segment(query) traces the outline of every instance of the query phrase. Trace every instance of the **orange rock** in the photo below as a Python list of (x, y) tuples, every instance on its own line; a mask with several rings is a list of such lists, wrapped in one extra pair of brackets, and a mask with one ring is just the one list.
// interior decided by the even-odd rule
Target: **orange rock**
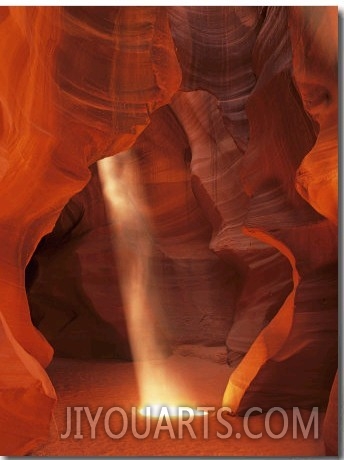
[[(11, 7), (2, 9), (0, 39), (1, 68), (0, 77), (1, 96), (0, 193), (2, 199), (0, 213), (1, 242), (0, 267), (1, 312), (16, 343), (24, 349), (22, 373), (30, 375), (32, 365), (46, 366), (52, 358), (52, 349), (44, 338), (32, 325), (24, 287), (24, 270), (41, 238), (51, 231), (62, 209), (70, 198), (85, 186), (90, 177), (88, 166), (99, 158), (114, 154), (131, 146), (139, 133), (149, 122), (149, 113), (167, 102), (179, 87), (181, 77), (165, 10), (160, 8), (113, 8)], [(8, 383), (9, 392), (2, 404), (1, 414), (5, 414), (0, 426), (0, 452), (7, 455), (23, 453), (23, 446), (37, 440), (38, 418), (32, 429), (24, 431), (21, 438), (15, 437), (9, 442), (9, 432), (17, 433), (16, 422), (18, 415), (12, 404), (12, 395), (16, 394), (16, 404), (22, 405), (22, 415), (31, 418), (30, 412), (40, 410), (40, 420), (46, 425), (38, 431), (47, 432), (52, 403), (42, 403), (43, 393), (38, 389), (31, 390), (31, 383), (25, 384), (21, 395), (17, 393), (15, 385)], [(38, 386), (46, 377), (43, 370), (35, 377)], [(12, 381), (11, 371), (3, 378)]]

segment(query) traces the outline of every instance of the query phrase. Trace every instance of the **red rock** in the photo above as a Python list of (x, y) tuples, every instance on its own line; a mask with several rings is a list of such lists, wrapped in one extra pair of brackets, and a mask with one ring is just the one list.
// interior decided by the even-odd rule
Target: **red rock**
[[(0, 453), (13, 456), (27, 453), (47, 436), (56, 394), (44, 370), (54, 354), (80, 358), (131, 358), (123, 287), (141, 251), (142, 282), (153, 297), (144, 299), (145, 315), (166, 352), (190, 349), (194, 355), (216, 357), (226, 344), (230, 376), (223, 402), (241, 414), (248, 406), (326, 408), (337, 365), (337, 105), (337, 9), (327, 7), (1, 7), (0, 54), (2, 58), (0, 76), (0, 198), (0, 252), (0, 351), (7, 367), (0, 380)], [(112, 172), (119, 193), (133, 200), (121, 220), (108, 208), (108, 184), (103, 183), (103, 171)], [(324, 427), (335, 426), (333, 389)], [(325, 429), (325, 444), (335, 453), (335, 441)], [(17, 425), (29, 419), (29, 428), (17, 435)], [(88, 168), (102, 158), (115, 157)], [(142, 236), (141, 223), (148, 232)], [(149, 340), (149, 326), (144, 335)]]
[[(42, 365), (46, 366), (52, 358), (52, 348), (31, 322), (24, 286), (24, 271), (40, 239), (51, 231), (61, 211), (71, 197), (85, 186), (90, 177), (88, 165), (107, 155), (116, 153), (131, 146), (139, 133), (149, 122), (149, 113), (167, 102), (179, 87), (180, 74), (165, 10), (158, 8), (101, 9), (94, 15), (94, 9), (49, 7), (11, 7), (4, 11), (0, 35), (1, 55), (4, 59), (0, 78), (2, 111), (1, 176), (0, 192), (2, 199), (0, 214), (1, 242), (0, 287), (2, 295), (1, 312), (17, 344)], [(25, 439), (13, 439), (12, 445), (4, 445), (4, 423), (0, 427), (0, 440), (1, 452), (7, 455), (21, 453), (26, 442), (33, 442), (36, 437), (28, 431)], [(7, 402), (6, 432), (15, 430), (16, 416)], [(40, 406), (40, 399), (35, 393), (31, 395), (30, 404)], [(48, 425), (47, 410), (42, 407), (42, 416)], [(38, 382), (42, 381), (44, 372), (41, 368)]]

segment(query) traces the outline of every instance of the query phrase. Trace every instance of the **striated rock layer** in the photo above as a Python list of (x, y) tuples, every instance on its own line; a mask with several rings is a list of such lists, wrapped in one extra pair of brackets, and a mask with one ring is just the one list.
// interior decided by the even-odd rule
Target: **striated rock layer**
[[(1, 29), (0, 114), (0, 231), (2, 244), (0, 251), (0, 356), (9, 363), (0, 379), (0, 454), (25, 454), (46, 437), (56, 396), (44, 369), (55, 354), (66, 357), (131, 359), (124, 302), (119, 285), (126, 264), (115, 251), (117, 220), (108, 213), (96, 161), (115, 154), (122, 182), (141, 191), (132, 207), (149, 225), (152, 250), (149, 257), (151, 291), (158, 292), (162, 304), (148, 312), (158, 330), (166, 353), (178, 350), (217, 360), (220, 348), (226, 346), (230, 377), (222, 402), (240, 414), (250, 407), (319, 407), (325, 411), (337, 366), (337, 62), (336, 7), (1, 7), (0, 12)], [(336, 389), (334, 385), (324, 429), (335, 426)], [(336, 453), (335, 437), (327, 434), (329, 452)], [(18, 426), (26, 420), (30, 421), (17, 437)]]
[[(22, 347), (32, 358), (37, 365), (35, 391), (31, 392), (29, 382), (6, 375), (2, 377), (8, 390), (1, 393), (3, 412), (6, 416), (0, 426), (0, 447), (3, 454), (18, 454), (26, 452), (37, 438), (35, 423), (29, 423), (22, 438), (17, 437), (8, 445), (8, 432), (16, 429), (16, 412), (11, 405), (11, 394), (22, 402), (23, 414), (32, 414), (25, 404), (27, 400), (43, 414), (51, 413), (51, 404), (44, 383), (45, 375), (43, 369), (51, 360), (53, 349), (32, 324), (24, 287), (24, 269), (42, 236), (51, 231), (61, 211), (71, 197), (85, 186), (90, 177), (89, 165), (102, 157), (116, 153), (131, 146), (139, 133), (149, 123), (149, 113), (167, 102), (179, 87), (181, 77), (165, 10), (161, 8), (29, 8), (11, 7), (3, 10), (0, 36), (2, 63), (0, 77), (2, 116), (0, 195), (2, 202), (0, 213), (1, 251), (0, 279), (3, 338), (8, 347)], [(48, 433), (49, 416), (45, 416), (46, 424), (41, 427), (41, 437)], [(31, 373), (29, 362), (22, 372)], [(14, 338), (10, 345), (9, 329)]]

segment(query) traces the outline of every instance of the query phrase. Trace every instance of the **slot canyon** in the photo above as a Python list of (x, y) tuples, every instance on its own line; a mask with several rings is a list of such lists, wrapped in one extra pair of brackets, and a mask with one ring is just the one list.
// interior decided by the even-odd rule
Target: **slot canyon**
[[(116, 7), (1, 6), (0, 11), (0, 293), (0, 455), (32, 456), (115, 455), (317, 456), (338, 454), (338, 216), (338, 7), (325, 6), (138, 6)], [(226, 408), (223, 418), (238, 436), (225, 437), (225, 423), (215, 425), (216, 418), (208, 413), (209, 437), (193, 437), (187, 425), (182, 439), (171, 439), (170, 430), (138, 440), (131, 432), (117, 439), (126, 415), (112, 413), (110, 435), (102, 416), (113, 408), (122, 408), (132, 423), (131, 407), (173, 406)], [(317, 408), (319, 437), (293, 436), (294, 407), (306, 423)], [(266, 427), (266, 414), (279, 407), (270, 418), (274, 435), (256, 435)], [(94, 414), (102, 408), (94, 437), (86, 413)], [(73, 408), (72, 434), (65, 436), (67, 408)], [(150, 416), (136, 416), (140, 433)], [(200, 431), (205, 417), (194, 417), (194, 430)], [(290, 422), (284, 436), (279, 437), (281, 420)], [(254, 439), (242, 430), (249, 425)], [(253, 407), (261, 412), (247, 415)]]

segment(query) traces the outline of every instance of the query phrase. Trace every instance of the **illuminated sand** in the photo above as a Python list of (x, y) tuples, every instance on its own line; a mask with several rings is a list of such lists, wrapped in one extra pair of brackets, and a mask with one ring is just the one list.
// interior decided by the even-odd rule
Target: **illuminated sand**
[[(3, 64), (0, 74), (2, 120), (0, 159), (1, 197), (0, 217), (1, 227), (0, 286), (2, 303), (0, 309), (0, 352), (5, 371), (1, 374), (0, 452), (6, 455), (25, 454), (48, 435), (56, 394), (46, 377), (45, 370), (55, 351), (47, 342), (56, 329), (55, 314), (46, 322), (53, 301), (57, 317), (62, 313), (63, 346), (74, 356), (91, 357), (94, 347), (89, 349), (66, 333), (63, 307), (54, 281), (47, 282), (42, 304), (43, 323), (40, 334), (31, 322), (24, 272), (42, 237), (50, 232), (68, 201), (85, 186), (91, 175), (88, 167), (99, 159), (135, 148), (141, 159), (142, 183), (159, 199), (148, 201), (161, 245), (174, 261), (188, 253), (188, 267), (197, 266), (194, 255), (197, 245), (206, 257), (193, 276), (200, 284), (194, 304), (190, 305), (191, 292), (185, 286), (186, 300), (180, 305), (178, 295), (171, 297), (180, 325), (184, 307), (190, 306), (190, 318), (196, 319), (180, 338), (190, 343), (203, 343), (207, 322), (196, 320), (208, 312), (222, 311), (217, 321), (210, 321), (219, 343), (228, 345), (228, 361), (234, 368), (254, 342), (260, 329), (277, 313), (292, 288), (291, 264), (280, 248), (262, 239), (266, 233), (290, 249), (300, 274), (295, 305), (290, 334), (284, 327), (285, 346), (269, 361), (270, 349), (241, 361), (234, 378), (246, 376), (246, 389), (256, 374), (251, 394), (237, 394), (236, 402), (244, 395), (248, 406), (262, 404), (264, 397), (297, 405), (308, 403), (325, 406), (337, 365), (337, 124), (337, 9), (236, 7), (204, 8), (99, 8), (2, 8), (0, 15)], [(81, 286), (93, 292), (90, 273), (98, 253), (96, 241), (91, 237), (80, 246), (74, 243), (58, 274), (66, 291), (65, 312), (74, 316), (70, 293)], [(219, 269), (211, 273), (215, 255), (230, 265), (230, 272), (244, 272), (239, 300), (222, 289), (216, 304), (208, 301), (223, 283)], [(88, 384), (85, 400), (91, 399), (103, 378), (106, 394), (123, 385), (130, 395), (125, 372), (116, 366), (121, 382), (108, 381), (102, 366), (95, 371), (92, 364), (90, 371), (98, 375), (94, 386)], [(144, 404), (164, 398), (155, 388), (144, 370), (137, 402)], [(174, 391), (168, 391), (172, 405), (184, 398), (185, 371), (177, 386), (168, 366), (161, 381), (170, 381)], [(90, 305), (87, 294), (76, 302), (81, 314), (90, 307), (100, 314), (104, 306)], [(87, 256), (82, 267), (66, 262), (80, 251)], [(76, 331), (87, 338), (93, 334), (87, 323)], [(85, 230), (77, 212), (71, 212), (78, 231)], [(330, 429), (336, 432), (335, 410), (329, 413)], [(280, 338), (280, 327), (271, 327), (272, 336)], [(233, 388), (230, 384), (227, 401), (232, 407)], [(123, 303), (130, 304), (132, 299), (123, 291)], [(222, 392), (215, 377), (210, 387)], [(203, 385), (206, 368), (196, 378)], [(151, 298), (141, 311), (150, 312)], [(91, 211), (91, 199), (86, 200), (85, 210)], [(243, 227), (260, 238), (248, 237)], [(144, 292), (133, 296), (145, 302)], [(125, 277), (125, 267), (118, 266), (121, 276)], [(336, 443), (331, 441), (332, 453), (337, 450)], [(68, 234), (68, 224), (60, 238)], [(206, 220), (209, 228), (200, 226)]]
[[(83, 439), (59, 439), (59, 435), (65, 431), (66, 406), (89, 406), (93, 414), (99, 406), (109, 409), (114, 406), (126, 407), (129, 421), (131, 406), (137, 406), (139, 395), (133, 364), (108, 361), (84, 361), (56, 359), (48, 370), (59, 397), (55, 414), (55, 423), (52, 423), (49, 442), (31, 454), (37, 456), (69, 456), (78, 455), (93, 456), (97, 455), (114, 456), (192, 455), (225, 456), (267, 456), (271, 455), (296, 456), (315, 456), (324, 455), (323, 439), (315, 440), (292, 439), (291, 426), (283, 439), (278, 440), (270, 439), (265, 435), (259, 439), (249, 439), (243, 434), (242, 419), (238, 417), (228, 418), (233, 427), (234, 433), (240, 433), (240, 437), (233, 437), (229, 439), (219, 439), (216, 435), (210, 417), (210, 425), (209, 439), (192, 439), (186, 429), (183, 439), (171, 439), (168, 432), (162, 432), (158, 439), (153, 439), (154, 429), (146, 439), (137, 439), (129, 432), (121, 439), (110, 439), (106, 434), (101, 424), (97, 427), (95, 440), (90, 438), (90, 428), (83, 417), (82, 426)], [(219, 405), (222, 397), (221, 391), (226, 385), (229, 371), (225, 365), (216, 364), (206, 360), (173, 356), (168, 361), (171, 374), (182, 373), (194, 395), (198, 405)], [(263, 430), (263, 416), (251, 417), (250, 422), (251, 431), (257, 433)], [(192, 425), (197, 435), (202, 433), (203, 417), (197, 417)], [(113, 418), (115, 425), (113, 431), (121, 431), (121, 417), (117, 416)], [(138, 416), (137, 423), (138, 431), (143, 432), (146, 420)], [(152, 419), (152, 428), (157, 424), (156, 420)]]
[(139, 408), (139, 413), (143, 416), (154, 418), (158, 418), (161, 417), (161, 414), (165, 414), (169, 417), (176, 417), (183, 418), (184, 414), (189, 414), (193, 417), (198, 416), (204, 416), (209, 413), (204, 410), (197, 409), (192, 407), (184, 406), (184, 408), (180, 406), (167, 405), (157, 404), (152, 404), (149, 406)]
[(161, 305), (163, 301), (163, 296), (159, 289), (153, 286), (152, 281), (158, 276), (153, 270), (150, 262), (153, 251), (154, 232), (152, 230), (150, 220), (143, 211), (148, 204), (142, 186), (139, 181), (139, 171), (133, 155), (130, 161), (125, 161), (125, 156), (119, 155), (103, 159), (98, 165), (100, 178), (107, 207), (107, 211), (115, 223), (114, 227), (115, 242), (113, 246), (114, 254), (121, 268), (119, 276), (121, 294), (124, 300), (124, 307), (131, 348), (134, 357), (136, 374), (140, 392), (140, 408), (152, 406), (152, 417), (156, 416), (158, 406), (168, 406), (172, 412), (176, 412), (176, 406), (194, 405), (188, 386), (185, 382), (185, 375), (177, 373), (171, 376), (169, 368), (165, 361), (165, 351), (162, 337), (159, 331), (159, 324), (166, 321), (163, 317)]

